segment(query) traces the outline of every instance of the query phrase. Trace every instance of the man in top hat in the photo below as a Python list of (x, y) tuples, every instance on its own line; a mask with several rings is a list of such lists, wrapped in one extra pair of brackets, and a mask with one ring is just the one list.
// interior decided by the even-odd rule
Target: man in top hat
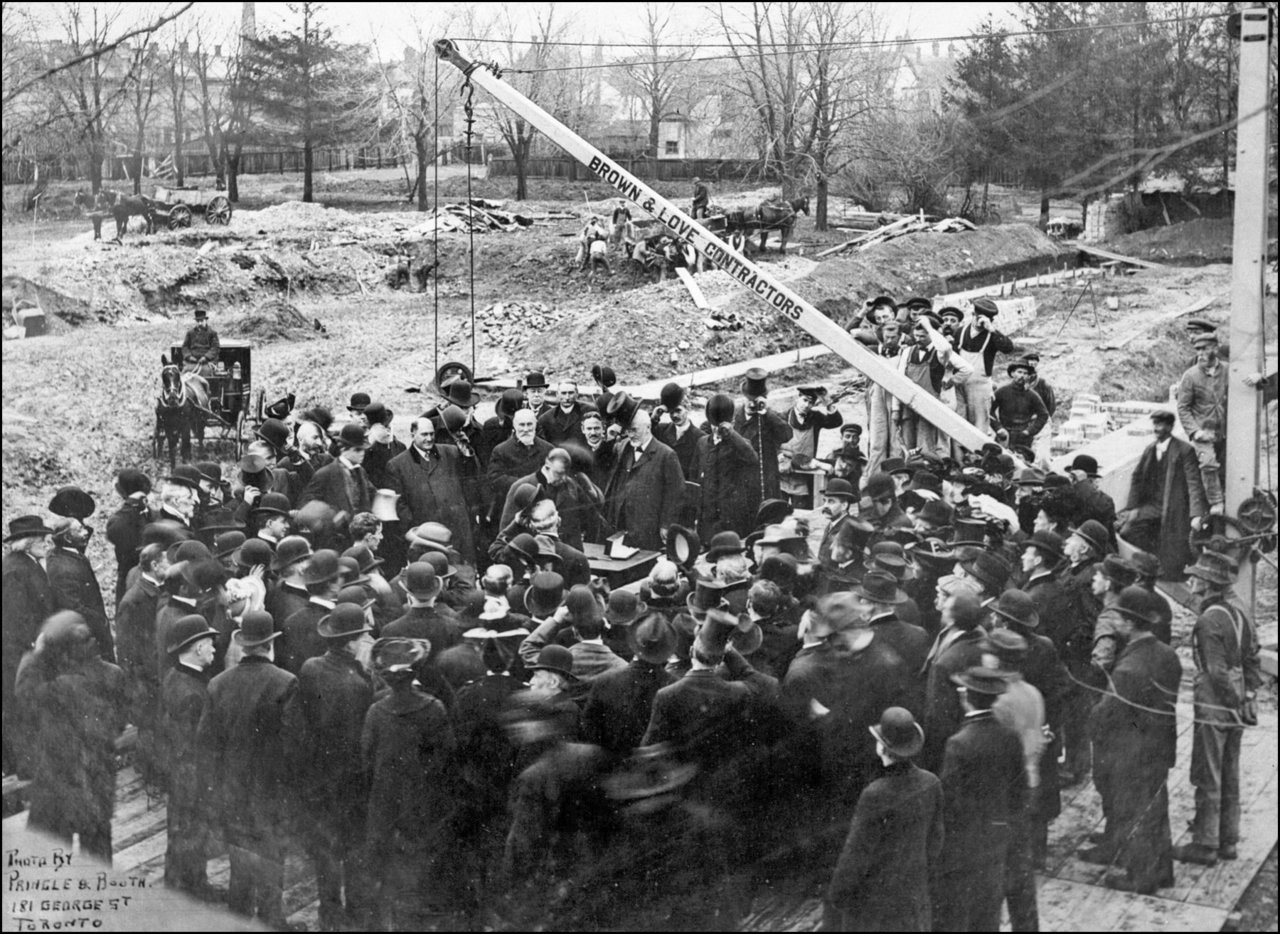
[(100, 657), (109, 662), (115, 662), (114, 638), (108, 622), (100, 585), (85, 552), (93, 531), (83, 522), (95, 511), (96, 505), (92, 497), (77, 487), (65, 487), (57, 491), (50, 504), (50, 511), (59, 517), (51, 523), (54, 534), (54, 547), (46, 557), (45, 568), (53, 595), (54, 608), (74, 611), (82, 616), (97, 640)]
[(367, 428), (353, 423), (343, 426), (337, 441), (340, 450), (334, 461), (315, 472), (298, 502), (299, 507), (315, 500), (320, 500), (335, 510), (337, 524), (345, 526), (346, 520), (359, 512), (367, 512), (371, 508), (374, 489), (363, 467), (365, 456), (370, 445)]
[[(400, 535), (427, 521), (435, 521), (445, 526), (453, 535), (452, 544), (463, 561), (474, 567), (477, 561), (474, 525), (463, 485), (463, 458), (456, 446), (436, 442), (437, 426), (423, 415), (411, 423), (412, 442), (408, 450), (392, 459), (387, 468), (388, 489), (398, 495), (396, 505)], [(527, 424), (528, 414), (518, 416), (531, 435), (532, 426)], [(498, 462), (496, 451), (492, 467)]]
[(665, 384), (660, 392), (660, 404), (652, 413), (654, 437), (675, 451), (684, 476), (690, 480), (696, 480), (695, 457), (699, 440), (710, 430), (710, 421), (706, 427), (695, 425), (690, 418), (685, 389), (676, 382)]
[(537, 434), (554, 447), (558, 447), (567, 441), (584, 445), (586, 440), (581, 429), (581, 422), (589, 407), (578, 399), (578, 384), (571, 380), (562, 380), (557, 386), (557, 403), (537, 418)]
[(17, 758), (21, 742), (17, 734), (19, 729), (14, 698), (17, 670), (24, 655), (34, 644), (42, 624), (54, 611), (54, 598), (45, 568), (45, 561), (53, 547), (52, 532), (38, 516), (22, 516), (12, 520), (4, 541), (8, 549), (2, 561), (3, 639), (3, 707), (0, 711), (4, 719), (3, 754), (5, 771), (10, 773), (18, 767)]
[(127, 588), (128, 572), (137, 565), (143, 530), (149, 519), (147, 496), (153, 488), (150, 479), (141, 471), (130, 468), (124, 468), (118, 472), (115, 483), (116, 492), (122, 497), (122, 504), (108, 520), (106, 527), (106, 539), (113, 545), (117, 564), (117, 579), (115, 597), (115, 605), (119, 604)]
[(199, 614), (189, 614), (179, 619), (171, 629), (166, 650), (176, 661), (165, 677), (159, 698), (158, 755), (168, 782), (167, 826), (168, 844), (165, 861), (165, 886), (200, 895), (208, 895), (206, 864), (209, 853), (209, 828), (205, 819), (207, 804), (203, 776), (199, 767), (196, 734), (207, 704), (209, 669), (214, 659), (214, 637), (218, 635)]
[(322, 549), (312, 554), (306, 563), (302, 574), (309, 597), (308, 602), (284, 620), (281, 634), (285, 637), (278, 650), (278, 664), (291, 673), (298, 674), (306, 660), (324, 654), (326, 646), (316, 630), (320, 620), (332, 612), (337, 595), (341, 588), (339, 556), (332, 550)]
[(628, 400), (625, 393), (619, 393), (610, 401), (624, 429), (626, 442), (618, 452), (617, 461), (605, 492), (610, 521), (614, 528), (626, 533), (625, 543), (632, 547), (660, 550), (671, 525), (677, 521), (684, 493), (684, 476), (674, 451), (654, 437), (649, 413)]
[(772, 498), (780, 498), (779, 463), (778, 455), (782, 445), (792, 439), (793, 431), (790, 424), (767, 407), (767, 371), (753, 367), (745, 373), (741, 386), (742, 400), (735, 404), (733, 427), (751, 446), (759, 458), (759, 473), (753, 485), (759, 490), (759, 501)]
[(710, 398), (706, 406), (706, 421), (710, 432), (698, 438), (692, 465), (693, 473), (685, 475), (701, 487), (698, 511), (698, 532), (705, 540), (719, 532), (729, 530), (745, 535), (750, 532), (758, 503), (759, 458), (755, 449), (734, 427), (734, 411), (732, 398), (718, 392)]
[(1204, 489), (1212, 515), (1222, 514), (1223, 508), (1222, 468), (1225, 463), (1228, 395), (1226, 364), (1219, 360), (1217, 335), (1211, 332), (1196, 337), (1193, 342), (1196, 352), (1196, 363), (1182, 375), (1177, 388), (1177, 410), (1182, 426), (1196, 451)]
[[(896, 362), (897, 370), (926, 394), (936, 399), (940, 397), (944, 378), (953, 350), (950, 341), (940, 330), (941, 320), (929, 310), (919, 314), (911, 326), (912, 342), (903, 344)], [(941, 436), (936, 427), (894, 396), (890, 403), (891, 420), (899, 435), (902, 450), (907, 452), (918, 450), (928, 454), (942, 454), (945, 450)]]
[(302, 823), (310, 855), (315, 864), (321, 929), (334, 930), (350, 925), (363, 928), (369, 921), (371, 879), (367, 875), (365, 855), (367, 783), (361, 749), (361, 738), (367, 712), (373, 701), (373, 686), (355, 653), (357, 645), (371, 628), (361, 605), (342, 601), (317, 623), (317, 634), (324, 640), (325, 654), (305, 660), (298, 676), (298, 701), (303, 723), (297, 786), (303, 808)]
[(813, 502), (812, 484), (809, 477), (796, 471), (812, 469), (819, 446), (820, 430), (839, 428), (843, 423), (843, 415), (831, 404), (826, 387), (816, 385), (806, 385), (798, 388), (796, 401), (787, 415), (787, 421), (793, 432), (792, 438), (781, 445), (780, 487), (792, 504), (798, 508), (812, 508)]
[(1151, 414), (1154, 439), (1144, 451), (1133, 473), (1125, 509), (1119, 515), (1126, 541), (1158, 556), (1162, 580), (1182, 580), (1183, 570), (1193, 559), (1188, 542), (1192, 529), (1199, 527), (1208, 513), (1210, 504), (1206, 495), (1195, 446), (1173, 436), (1175, 417), (1171, 411), (1159, 410)]
[(1009, 447), (1031, 449), (1035, 444), (1036, 437), (1048, 422), (1049, 414), (1040, 395), (1032, 390), (1027, 383), (1035, 371), (1035, 366), (1024, 358), (1012, 362), (1006, 367), (1011, 380), (995, 391), (991, 405), (991, 423), (997, 430), (1002, 429), (1008, 433)]
[(956, 352), (972, 368), (972, 373), (964, 383), (956, 386), (957, 411), (985, 434), (990, 432), (989, 418), (993, 392), (992, 374), (996, 353), (1012, 354), (1015, 347), (1012, 340), (994, 328), (994, 319), (1000, 314), (993, 299), (983, 297), (974, 301), (972, 319), (957, 331), (953, 339)]
[(897, 706), (886, 709), (868, 731), (874, 739), (874, 749), (884, 768), (884, 774), (868, 785), (859, 797), (823, 906), (839, 915), (822, 925), (830, 929), (933, 931), (929, 893), (944, 839), (942, 786), (937, 777), (912, 763), (923, 747), (924, 732), (908, 709)]
[(1146, 592), (1137, 586), (1123, 589), (1115, 608), (1123, 620), (1125, 645), (1111, 674), (1111, 690), (1103, 694), (1089, 717), (1098, 767), (1107, 777), (1110, 793), (1107, 836), (1111, 848), (1110, 861), (1115, 867), (1102, 881), (1110, 887), (1149, 895), (1174, 883), (1173, 856), (1168, 809), (1167, 776), (1176, 759), (1177, 731), (1176, 703), (1182, 672), (1177, 653), (1151, 635)]
[(1026, 806), (1027, 786), (1022, 745), (1018, 736), (995, 719), (993, 708), (998, 697), (1007, 691), (1007, 675), (1000, 671), (976, 665), (951, 677), (965, 713), (962, 727), (947, 741), (940, 776), (944, 795), (944, 821), (946, 829), (938, 883), (934, 891), (934, 925), (936, 930), (961, 931), (990, 931), (998, 928), (1004, 893), (1006, 858), (1010, 841), (1010, 826)]
[(195, 324), (185, 335), (181, 347), (183, 372), (194, 372), (203, 377), (208, 377), (214, 375), (220, 356), (220, 341), (217, 332), (209, 326), (207, 310), (198, 307), (194, 313)]
[(295, 675), (273, 664), (273, 641), (278, 637), (269, 614), (261, 611), (248, 611), (234, 637), (244, 653), (239, 663), (210, 681), (207, 706), (196, 731), (201, 771), (209, 785), (209, 813), (221, 816), (230, 857), (229, 910), (252, 918), (256, 915), (267, 925), (280, 930), (292, 930), (285, 920), (283, 901), (284, 842), (293, 820), (296, 770), (291, 752), (303, 735)]
[(1256, 725), (1256, 695), (1261, 683), (1257, 639), (1253, 621), (1231, 598), (1231, 579), (1226, 563), (1205, 550), (1196, 565), (1188, 569), (1192, 593), (1200, 598), (1199, 612), (1192, 635), (1196, 672), (1194, 694), (1195, 726), (1193, 736), (1191, 779), (1196, 789), (1196, 807), (1191, 842), (1175, 848), (1175, 859), (1210, 866), (1218, 859), (1235, 860), (1240, 833), (1239, 759), (1244, 727)]

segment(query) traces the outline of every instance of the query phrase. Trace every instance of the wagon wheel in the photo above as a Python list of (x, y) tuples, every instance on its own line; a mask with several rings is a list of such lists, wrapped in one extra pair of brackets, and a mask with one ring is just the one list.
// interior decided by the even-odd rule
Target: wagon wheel
[(472, 371), (464, 363), (452, 361), (441, 365), (436, 374), (435, 385), (442, 390), (450, 383), (459, 379), (474, 383)]
[(177, 204), (172, 207), (169, 213), (167, 227), (171, 230), (190, 227), (192, 222), (192, 211), (184, 204)]
[(225, 226), (229, 224), (232, 214), (231, 204), (225, 196), (215, 196), (207, 205), (205, 209), (205, 219), (208, 224)]

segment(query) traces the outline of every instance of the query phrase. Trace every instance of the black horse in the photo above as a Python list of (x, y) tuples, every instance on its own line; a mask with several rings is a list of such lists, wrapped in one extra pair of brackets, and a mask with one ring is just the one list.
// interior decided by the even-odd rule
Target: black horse
[(94, 195), (82, 190), (76, 194), (74, 204), (100, 216), (93, 217), (95, 241), (101, 239), (101, 214), (110, 214), (116, 222), (116, 240), (121, 240), (130, 217), (141, 216), (145, 218), (147, 225), (146, 233), (150, 234), (155, 232), (158, 202), (141, 195), (122, 195), (118, 192), (104, 189)]
[(175, 465), (175, 455), (180, 439), (182, 460), (191, 460), (191, 437), (194, 432), (201, 453), (203, 453), (205, 416), (209, 412), (210, 398), (208, 381), (195, 373), (183, 374), (178, 367), (162, 357), (163, 366), (161, 376), (162, 390), (156, 406), (155, 456), (159, 459), (161, 452), (162, 438), (168, 441), (170, 469)]
[(777, 199), (764, 202), (756, 209), (755, 220), (760, 232), (760, 251), (764, 252), (769, 230), (779, 230), (781, 239), (780, 252), (785, 253), (787, 241), (795, 224), (797, 213), (810, 214), (809, 197), (805, 196), (788, 200)]

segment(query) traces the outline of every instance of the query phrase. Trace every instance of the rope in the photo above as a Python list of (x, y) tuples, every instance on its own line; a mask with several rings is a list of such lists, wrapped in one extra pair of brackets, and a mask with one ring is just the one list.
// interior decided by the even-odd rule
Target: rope
[[(1139, 704), (1120, 695), (1114, 690), (1114, 683), (1109, 672), (1106, 673), (1108, 686), (1105, 690), (1078, 679), (1067, 670), (1067, 677), (1076, 685), (1103, 696), (1112, 698), (1130, 707), (1150, 713), (1178, 718), (1177, 708), (1172, 712)], [(1220, 721), (1202, 720), (1193, 715), (1190, 719), (1193, 723), (1226, 729), (1233, 728), (1261, 729), (1266, 732), (1277, 732), (1276, 728), (1259, 725), (1248, 725), (1241, 721), (1238, 710), (1193, 701), (1193, 707), (1209, 710), (1217, 710), (1229, 714), (1236, 719), (1236, 723), (1225, 723)]]
[(435, 267), (433, 279), (433, 312), (434, 316), (433, 327), (433, 359), (432, 380), (434, 381), (439, 370), (439, 281), (440, 277), (439, 228), (439, 172), (440, 156), (438, 150), (439, 108), (439, 67), (440, 57), (435, 56), (434, 95), (433, 150), (435, 155), (434, 164), (433, 216), (435, 220), (433, 231), (433, 248), (435, 260)]
[(474, 86), (470, 79), (470, 73), (474, 70), (475, 62), (464, 74), (463, 92), (465, 97), (464, 104), (464, 111), (466, 119), (466, 168), (468, 215), (470, 324), (471, 322), (471, 367), (473, 380), (477, 369), (474, 258), (474, 206), (472, 202), (472, 162), (474, 111), (473, 101), (474, 95)]

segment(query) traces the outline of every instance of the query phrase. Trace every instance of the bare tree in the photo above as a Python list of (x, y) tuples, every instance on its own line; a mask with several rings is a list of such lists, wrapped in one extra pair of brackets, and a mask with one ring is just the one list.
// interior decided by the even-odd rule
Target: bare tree
[(155, 48), (149, 43), (150, 33), (139, 44), (133, 51), (130, 69), (134, 77), (128, 97), (128, 101), (132, 116), (133, 130), (133, 190), (135, 194), (141, 193), (141, 181), (145, 166), (146, 150), (146, 127), (152, 115), (158, 74)]
[(650, 0), (643, 7), (643, 36), (632, 45), (631, 52), (613, 71), (613, 81), (621, 93), (640, 102), (641, 111), (648, 123), (648, 156), (658, 157), (660, 122), (669, 114), (672, 103), (690, 80), (691, 74), (688, 63), (697, 49), (686, 45), (674, 50), (667, 45), (672, 33), (672, 20), (676, 7), (674, 3), (659, 4)]
[(167, 51), (164, 73), (169, 99), (173, 128), (173, 144), (171, 153), (178, 187), (185, 185), (185, 170), (184, 147), (186, 131), (186, 112), (191, 80), (192, 60), (189, 46), (190, 30), (175, 30)]

